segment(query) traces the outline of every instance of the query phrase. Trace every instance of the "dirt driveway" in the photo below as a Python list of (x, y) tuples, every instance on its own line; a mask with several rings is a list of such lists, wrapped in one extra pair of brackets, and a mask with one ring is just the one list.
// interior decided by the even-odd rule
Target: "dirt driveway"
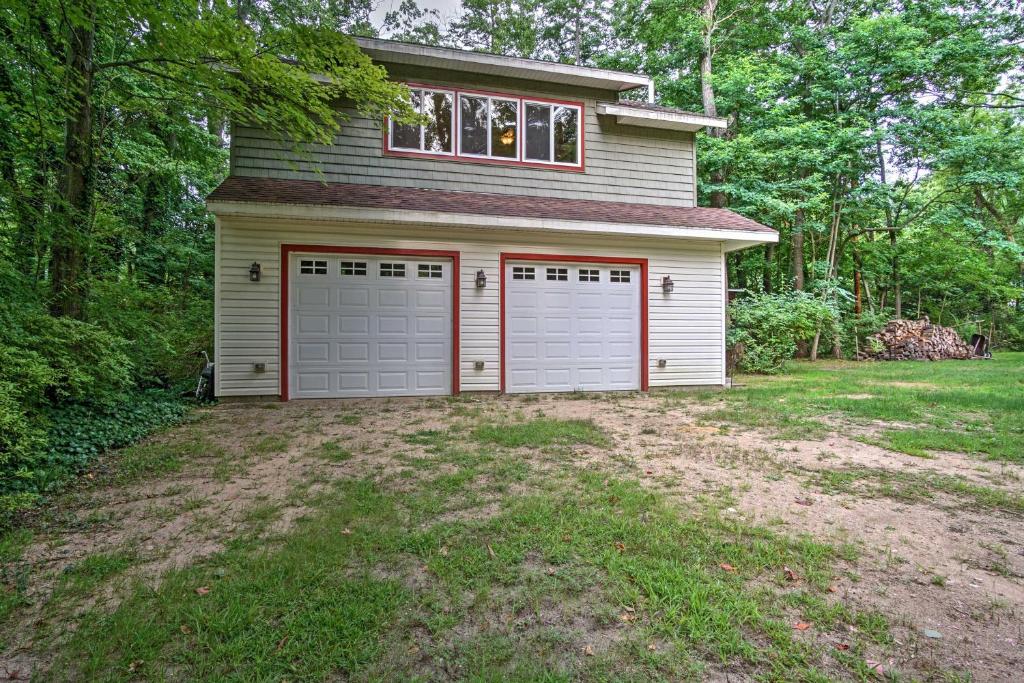
[[(888, 622), (888, 639), (868, 650), (854, 671), (926, 679), (1020, 680), (1024, 590), (1024, 530), (1021, 525), (1023, 486), (1021, 466), (986, 462), (954, 453), (926, 460), (864, 444), (840, 423), (824, 441), (786, 440), (704, 419), (706, 405), (682, 396), (613, 394), (588, 396), (491, 397), (226, 404), (200, 411), (195, 420), (139, 448), (170, 448), (181, 465), (120, 484), (98, 470), (99, 485), (81, 488), (43, 516), (10, 573), (22, 577), (27, 604), (15, 612), (5, 629), (0, 679), (44, 674), (84, 614), (115, 610), (136, 578), (157, 587), (167, 572), (189, 566), (224, 550), (241, 534), (285, 537), (311, 509), (310, 501), (340, 480), (370, 479), (399, 494), (422, 479), (460, 470), (456, 460), (424, 466), (430, 454), (479, 427), (542, 420), (591, 421), (608, 439), (601, 445), (577, 443), (556, 458), (550, 448), (513, 447), (497, 453), (505, 468), (513, 459), (538, 474), (563, 466), (633, 480), (684, 511), (711, 504), (719, 517), (789, 537), (804, 537), (839, 550), (827, 591), (833, 599), (856, 610), (881, 614)], [(443, 501), (431, 513), (431, 524), (497, 516), (508, 498), (527, 486), (491, 473), (465, 490), (482, 494)], [(577, 614), (573, 629), (584, 632), (570, 647), (586, 656), (626, 624), (602, 624), (603, 634)], [(742, 680), (756, 671), (713, 662), (686, 677)], [(436, 657), (417, 671), (431, 678), (459, 677), (438, 666)], [(112, 571), (82, 572), (98, 558), (124, 560)], [(823, 647), (840, 647), (836, 629), (818, 636)], [(828, 676), (853, 677), (856, 673), (821, 665)]]

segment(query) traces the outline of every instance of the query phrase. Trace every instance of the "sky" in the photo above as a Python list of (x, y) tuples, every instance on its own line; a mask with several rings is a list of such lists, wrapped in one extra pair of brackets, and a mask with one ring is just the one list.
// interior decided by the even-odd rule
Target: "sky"
[[(435, 9), (440, 13), (440, 17), (443, 22), (453, 19), (457, 13), (460, 4), (459, 0), (418, 0), (417, 4), (424, 9)], [(382, 23), (384, 17), (387, 12), (392, 11), (401, 4), (401, 0), (378, 0), (378, 3), (371, 15), (373, 23), (378, 26)]]

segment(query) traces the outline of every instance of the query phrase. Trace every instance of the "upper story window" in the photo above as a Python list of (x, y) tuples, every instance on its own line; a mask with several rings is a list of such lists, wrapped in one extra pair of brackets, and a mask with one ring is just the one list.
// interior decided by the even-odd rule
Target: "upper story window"
[(414, 110), (429, 117), (428, 125), (409, 125), (390, 123), (386, 151), (398, 155), (424, 155), (450, 157), (461, 160), (582, 170), (584, 154), (582, 129), (583, 103), (548, 101), (510, 95), (452, 90), (436, 90), (422, 86), (410, 85)]
[(412, 105), (416, 112), (426, 116), (429, 122), (425, 125), (410, 125), (391, 122), (390, 129), (390, 148), (394, 150), (404, 150), (444, 155), (453, 154), (453, 113), (454, 93), (446, 91), (423, 89), (411, 89)]
[(580, 153), (580, 107), (574, 106), (526, 101), (525, 106), (525, 126), (526, 130), (525, 159), (532, 161), (542, 161), (563, 164), (575, 165), (579, 163)]

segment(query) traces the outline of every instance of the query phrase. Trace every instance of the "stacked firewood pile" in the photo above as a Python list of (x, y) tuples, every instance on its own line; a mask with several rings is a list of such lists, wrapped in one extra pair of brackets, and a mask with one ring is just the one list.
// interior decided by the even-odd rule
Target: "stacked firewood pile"
[(883, 330), (867, 339), (867, 347), (858, 354), (859, 359), (886, 360), (923, 360), (970, 359), (973, 355), (971, 347), (953, 329), (931, 324), (928, 317), (915, 321), (898, 319), (889, 321)]

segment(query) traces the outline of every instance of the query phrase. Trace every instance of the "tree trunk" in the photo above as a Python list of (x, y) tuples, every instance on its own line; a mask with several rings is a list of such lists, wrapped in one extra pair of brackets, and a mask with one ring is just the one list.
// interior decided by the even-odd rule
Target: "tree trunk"
[[(703, 38), (701, 50), (699, 57), (699, 67), (702, 105), (704, 114), (710, 117), (717, 117), (717, 108), (714, 90), (712, 62), (714, 52), (712, 39), (715, 29), (715, 16), (717, 8), (718, 0), (704, 0), (702, 11), (704, 23)], [(727, 195), (719, 189), (714, 189), (710, 194), (710, 205), (714, 208), (724, 208), (727, 204)], [(717, 168), (711, 170), (710, 176), (711, 184), (716, 187), (722, 185), (726, 179), (726, 175), (723, 169)], [(707, 131), (709, 136), (717, 138), (724, 138), (724, 130), (716, 128), (711, 128)]]
[(65, 125), (65, 139), (64, 156), (58, 186), (58, 197), (54, 212), (54, 230), (50, 261), (51, 295), (50, 311), (55, 316), (83, 317), (85, 256), (91, 219), (93, 160), (92, 129), (92, 113), (93, 61), (95, 30), (95, 5), (93, 0), (86, 0), (81, 13), (80, 23), (73, 24), (69, 30), (67, 71), (69, 82), (69, 105)]
[(876, 148), (880, 179), (882, 186), (886, 192), (885, 203), (885, 210), (886, 228), (888, 229), (891, 248), (891, 281), (896, 319), (902, 318), (902, 304), (899, 257), (897, 247), (897, 236), (893, 216), (892, 205), (888, 193), (886, 163), (880, 138), (876, 144)]
[(791, 274), (794, 290), (799, 291), (803, 291), (805, 287), (804, 270), (804, 233), (803, 231), (805, 219), (803, 209), (797, 209), (793, 226), (791, 241)]

